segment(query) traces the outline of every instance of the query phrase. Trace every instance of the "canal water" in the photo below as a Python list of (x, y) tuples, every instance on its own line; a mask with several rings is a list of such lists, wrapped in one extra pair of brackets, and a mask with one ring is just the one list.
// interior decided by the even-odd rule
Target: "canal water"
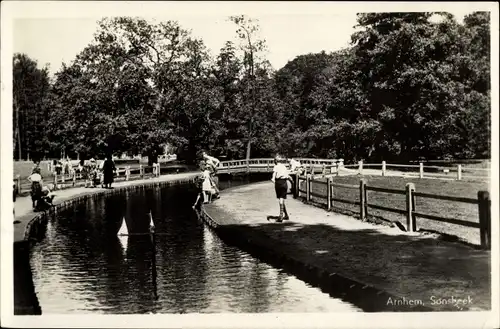
[[(191, 207), (196, 197), (196, 192), (191, 188), (177, 186), (161, 188), (150, 188), (120, 192), (104, 197), (89, 200), (56, 214), (49, 219), (44, 236), (33, 248), (30, 260), (36, 292), (44, 314), (100, 313), (107, 314), (181, 313), (264, 312), (347, 312), (360, 311), (355, 306), (330, 296), (279, 269), (274, 268), (242, 251), (221, 241), (215, 233), (198, 220)], [(125, 238), (117, 238), (117, 232), (125, 216), (131, 235)], [(147, 233), (149, 226), (149, 211), (151, 211), (158, 235), (153, 242)], [(221, 182), (221, 186), (238, 185), (246, 181)]]

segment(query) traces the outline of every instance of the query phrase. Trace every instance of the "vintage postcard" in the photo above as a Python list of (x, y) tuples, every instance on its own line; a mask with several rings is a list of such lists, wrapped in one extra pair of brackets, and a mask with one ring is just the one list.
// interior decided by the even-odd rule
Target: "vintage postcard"
[(499, 326), (498, 245), (498, 2), (245, 2), (7, 1), (2, 3), (1, 212), (1, 324), (10, 327), (68, 327), (394, 328), (494, 328)]

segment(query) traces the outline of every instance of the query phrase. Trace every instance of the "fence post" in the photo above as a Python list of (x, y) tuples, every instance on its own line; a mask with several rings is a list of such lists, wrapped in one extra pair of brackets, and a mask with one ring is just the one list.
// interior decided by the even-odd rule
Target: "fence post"
[(306, 200), (309, 201), (310, 201), (310, 186), (311, 188), (310, 181), (310, 174), (307, 174), (306, 179)]
[(419, 178), (423, 178), (424, 176), (424, 169), (423, 164), (421, 161), (419, 164)]
[(16, 181), (17, 189), (17, 193), (18, 195), (21, 191), (21, 183), (20, 174), (19, 174), (17, 175), (16, 176)]
[(386, 161), (382, 161), (382, 176), (386, 176)]
[(57, 190), (57, 173), (54, 173), (54, 190)]
[(73, 183), (72, 181), (73, 188), (76, 184), (76, 170), (74, 170), (73, 173)]
[(322, 177), (324, 178), (326, 174), (326, 167), (324, 163), (322, 166)]
[(269, 172), (269, 162), (266, 162), (266, 172)]
[(140, 170), (140, 177), (143, 178), (144, 174), (144, 169), (141, 163), (139, 168)]
[(363, 162), (362, 160), (358, 162), (359, 166), (359, 168), (358, 168), (360, 176), (361, 174), (362, 176), (363, 168)]
[(488, 191), (478, 191), (479, 220), (480, 224), (480, 235), (481, 247), (485, 249), (491, 249), (491, 218), (490, 197)]
[(299, 184), (300, 180), (299, 179), (300, 174), (298, 172), (295, 176), (295, 195), (296, 197), (300, 197)]
[(416, 227), (415, 216), (413, 215), (414, 207), (414, 197), (413, 192), (415, 191), (415, 187), (413, 183), (407, 183), (406, 186), (406, 201), (407, 215), (406, 213), (407, 219), (407, 231), (411, 232), (415, 232), (416, 231)]
[(457, 179), (460, 180), (462, 179), (462, 166), (463, 165), (459, 164), (457, 166)]
[(329, 212), (331, 209), (331, 177), (328, 177), (327, 180), (327, 208)]
[(366, 217), (366, 198), (365, 200), (366, 194), (366, 181), (363, 179), (361, 179), (360, 182), (360, 219), (364, 221)]

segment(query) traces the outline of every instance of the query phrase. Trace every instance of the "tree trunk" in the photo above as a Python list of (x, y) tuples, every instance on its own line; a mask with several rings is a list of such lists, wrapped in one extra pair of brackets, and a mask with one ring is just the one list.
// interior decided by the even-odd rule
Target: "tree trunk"
[(247, 143), (246, 155), (246, 159), (248, 160), (250, 159), (251, 151), (251, 140), (249, 139)]
[(18, 160), (21, 160), (22, 158), (21, 139), (20, 129), (19, 116), (19, 108), (16, 99), (14, 99), (15, 105), (14, 103), (16, 115), (16, 135), (18, 150)]

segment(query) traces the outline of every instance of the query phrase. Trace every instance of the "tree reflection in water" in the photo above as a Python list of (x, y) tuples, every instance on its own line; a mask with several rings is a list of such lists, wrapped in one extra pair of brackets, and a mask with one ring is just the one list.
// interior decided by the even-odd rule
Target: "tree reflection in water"
[[(215, 233), (199, 222), (191, 208), (197, 192), (189, 188), (176, 186), (165, 188), (135, 189), (89, 200), (57, 214), (50, 222), (45, 239), (34, 245), (31, 262), (36, 290), (44, 314), (59, 313), (182, 313), (316, 311), (352, 311), (357, 309), (351, 305), (332, 298), (286, 274), (221, 241)], [(116, 235), (125, 216), (130, 235), (123, 244)], [(153, 217), (157, 234), (153, 241), (149, 233), (149, 214), (150, 210)], [(232, 185), (243, 184), (243, 180), (233, 180)]]

